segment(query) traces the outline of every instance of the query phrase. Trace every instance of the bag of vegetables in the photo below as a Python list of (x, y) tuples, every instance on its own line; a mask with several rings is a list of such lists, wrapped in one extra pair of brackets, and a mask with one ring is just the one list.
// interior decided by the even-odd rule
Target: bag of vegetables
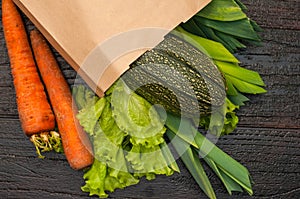
[[(108, 197), (108, 192), (112, 192), (116, 189), (136, 184), (144, 177), (149, 180), (154, 179), (156, 175), (171, 175), (175, 172), (181, 172), (175, 160), (181, 159), (199, 186), (209, 198), (216, 198), (213, 188), (202, 165), (207, 164), (224, 185), (230, 195), (234, 191), (245, 191), (251, 195), (253, 194), (249, 172), (245, 167), (225, 153), (215, 145), (219, 136), (230, 133), (234, 130), (238, 122), (238, 118), (234, 112), (249, 99), (241, 93), (254, 94), (266, 92), (263, 88), (264, 84), (258, 73), (241, 67), (238, 61), (232, 53), (247, 46), (243, 43), (260, 44), (260, 39), (257, 33), (260, 29), (256, 23), (248, 18), (244, 12), (246, 8), (239, 0), (213, 0), (210, 4), (185, 23), (180, 25), (166, 36), (163, 41), (154, 48), (146, 52), (131, 64), (129, 69), (105, 92), (104, 96), (99, 97), (78, 78), (72, 88), (72, 92), (76, 107), (76, 119), (88, 136), (92, 147), (86, 147), (94, 157), (91, 165), (85, 167), (83, 177), (85, 181), (82, 191), (101, 197)], [(54, 149), (58, 152), (62, 150), (56, 145), (64, 146), (65, 154), (69, 148), (69, 142), (65, 140), (67, 134), (62, 133), (62, 141), (56, 135), (53, 143), (48, 140), (47, 134), (41, 137), (32, 137), (38, 152)], [(56, 118), (62, 115), (56, 113)], [(69, 136), (79, 136), (71, 133)], [(69, 139), (71, 143), (75, 140)]]
[[(152, 180), (158, 174), (170, 175), (179, 169), (176, 163), (176, 159), (181, 158), (199, 186), (211, 199), (216, 197), (202, 164), (207, 164), (221, 180), (230, 195), (234, 191), (246, 191), (252, 196), (251, 183), (247, 169), (214, 145), (220, 135), (228, 134), (234, 130), (239, 120), (234, 112), (248, 100), (242, 93), (258, 94), (266, 91), (262, 88), (264, 84), (258, 73), (239, 66), (239, 62), (231, 53), (246, 47), (242, 42), (257, 44), (261, 41), (256, 32), (261, 29), (244, 14), (245, 7), (240, 1), (225, 1), (215, 0), (191, 19), (174, 30), (158, 45), (145, 53), (130, 65), (130, 69), (110, 88), (102, 98), (94, 97), (93, 92), (81, 86), (73, 86), (74, 96), (81, 110), (78, 116), (79, 121), (92, 138), (95, 152), (96, 162), (85, 174), (86, 185), (82, 187), (83, 191), (103, 197), (107, 196), (105, 191), (112, 191), (116, 188), (123, 188), (130, 184), (136, 184), (142, 176)], [(91, 120), (87, 121), (88, 116), (91, 112), (95, 112), (91, 127)], [(121, 169), (116, 162), (120, 162), (127, 167)], [(175, 147), (176, 153), (172, 154), (169, 148)], [(200, 133), (202, 128), (207, 130), (207, 134)], [(99, 167), (106, 171), (99, 172)], [(103, 139), (107, 144), (100, 143)], [(101, 174), (101, 183), (98, 182)], [(114, 181), (119, 182), (113, 186)]]

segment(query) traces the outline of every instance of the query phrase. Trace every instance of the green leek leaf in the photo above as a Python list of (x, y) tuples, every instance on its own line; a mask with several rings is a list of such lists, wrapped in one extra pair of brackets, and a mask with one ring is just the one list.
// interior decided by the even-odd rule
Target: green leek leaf
[(255, 22), (255, 21), (250, 19), (250, 22), (255, 31), (256, 31), (260, 32), (264, 30)]
[(195, 22), (193, 18), (192, 18), (185, 23), (181, 24), (182, 27), (188, 31), (199, 36), (206, 38), (206, 35), (204, 33), (198, 26)]
[(250, 100), (245, 96), (239, 92), (237, 90), (237, 94), (235, 95), (229, 95), (227, 96), (230, 101), (236, 105), (241, 106), (246, 104), (243, 103)]
[(226, 90), (227, 95), (237, 95), (237, 91), (238, 92), (234, 86), (233, 86), (232, 82), (228, 79), (226, 81), (227, 92)]
[[(179, 120), (179, 118), (171, 114), (168, 114), (167, 119), (165, 125), (173, 132), (177, 132), (177, 134), (175, 134), (190, 145), (194, 147), (198, 148), (198, 146), (194, 140), (194, 136), (196, 136), (190, 133), (191, 131), (192, 133), (192, 128), (193, 128), (190, 121), (187, 119), (185, 119)], [(159, 108), (157, 108), (157, 112), (161, 115), (165, 113)]]
[(234, 0), (239, 6), (242, 10), (242, 11), (246, 11), (247, 9), (247, 7), (239, 0)]
[[(190, 144), (179, 137), (177, 133), (183, 133), (182, 130), (186, 134), (190, 134), (195, 137), (195, 141), (198, 145), (198, 149), (196, 149), (202, 157), (206, 157), (213, 161), (219, 169), (229, 177), (235, 182), (237, 183), (242, 187), (251, 195), (253, 194), (248, 170), (242, 165), (220, 149), (216, 146), (200, 133), (198, 131), (193, 125), (191, 121), (189, 126), (193, 126), (188, 131), (179, 128), (177, 131), (173, 132), (170, 130), (167, 130), (167, 135), (171, 141), (179, 155), (184, 154), (183, 161), (186, 162), (187, 168), (189, 164), (195, 164), (195, 158), (193, 158), (189, 149)], [(177, 117), (173, 117), (171, 118), (167, 117), (166, 126), (171, 129), (174, 123), (179, 123), (183, 122)], [(167, 121), (171, 119), (177, 121), (175, 122), (172, 123)], [(192, 177), (196, 178), (200, 176), (194, 175)], [(200, 186), (203, 187), (203, 184)], [(188, 120), (185, 121), (188, 122)]]
[[(253, 194), (251, 183), (248, 170), (242, 165), (227, 154), (214, 145), (214, 144), (204, 137), (201, 133), (197, 133), (195, 137), (196, 142), (200, 148), (199, 153), (202, 157), (206, 157), (206, 156), (216, 163), (216, 164), (220, 170), (221, 170), (228, 176), (236, 182), (242, 187), (251, 195)], [(198, 131), (195, 128), (194, 131)]]
[(252, 94), (256, 94), (265, 93), (266, 91), (265, 89), (259, 86), (243, 81), (233, 76), (226, 74), (225, 73), (225, 78), (230, 80), (236, 89), (237, 88), (240, 92)]
[(234, 52), (234, 49), (225, 41), (221, 38), (216, 35), (213, 28), (206, 26), (202, 25), (201, 27), (202, 31), (206, 34), (207, 38), (208, 38), (221, 43), (232, 53)]
[(223, 22), (211, 20), (202, 17), (196, 16), (195, 18), (197, 23), (199, 23), (203, 25), (214, 29), (227, 34), (243, 39), (247, 39), (256, 41), (260, 41), (259, 37), (253, 28), (251, 24), (249, 19), (243, 19), (235, 21)]
[(164, 143), (160, 144), (160, 147), (163, 154), (164, 158), (167, 163), (167, 164), (171, 169), (175, 171), (180, 172), (180, 170), (168, 146), (166, 143), (167, 142), (162, 142)]
[(221, 170), (218, 167), (215, 163), (215, 162), (210, 159), (211, 158), (205, 157), (203, 158), (210, 167), (216, 174), (220, 179), (224, 185), (230, 195), (232, 195), (232, 191), (234, 191), (243, 192), (243, 191), (240, 185), (228, 176)]
[(242, 19), (247, 18), (246, 14), (244, 13), (240, 7), (235, 1), (231, 0), (214, 0), (208, 4), (204, 9), (200, 11), (197, 15), (205, 18), (213, 20), (226, 21), (233, 21)]
[[(206, 157), (213, 161), (222, 172), (223, 172), (242, 187), (251, 195), (253, 194), (248, 170), (242, 165), (220, 149), (211, 142), (204, 136), (200, 133), (198, 131), (193, 125), (190, 120), (185, 119), (181, 118), (181, 120), (177, 117), (171, 117), (170, 118), (168, 114), (166, 125), (168, 129), (172, 129), (172, 123), (167, 120), (173, 120), (177, 121), (176, 123), (185, 121), (186, 123), (190, 123), (191, 128), (188, 130), (181, 128), (177, 128), (173, 133), (171, 130), (167, 130), (167, 135), (170, 139), (174, 146), (176, 150), (180, 155), (186, 152), (189, 153), (185, 156), (187, 164), (194, 164), (195, 159), (189, 160), (187, 157), (191, 158), (191, 154), (188, 149), (189, 143), (181, 139), (178, 135), (178, 133), (185, 134), (190, 134), (190, 136), (194, 136), (196, 142), (198, 146), (198, 149), (196, 149), (202, 157)], [(193, 176), (194, 178), (198, 175)]]
[(176, 134), (169, 130), (168, 130), (166, 134), (170, 140), (172, 140), (173, 145), (177, 152), (181, 154), (180, 158), (184, 163), (186, 167), (189, 171), (199, 186), (205, 193), (209, 198), (214, 199), (216, 198), (214, 191), (208, 178), (202, 166), (199, 158), (195, 152), (190, 146), (189, 144), (182, 140), (175, 137)]
[(222, 39), (229, 45), (234, 49), (235, 52), (238, 48), (245, 48), (247, 47), (235, 38), (227, 34), (214, 30), (216, 31), (214, 31), (217, 36)]
[(210, 57), (215, 60), (230, 62), (235, 63), (239, 63), (239, 62), (235, 57), (235, 56), (230, 53), (221, 43), (210, 40), (190, 33), (186, 31), (181, 27), (179, 25), (173, 32), (172, 30), (172, 34), (174, 34), (184, 39), (190, 43), (201, 51), (206, 54)]
[(226, 74), (236, 78), (240, 80), (241, 81), (247, 82), (251, 84), (254, 84), (260, 86), (265, 86), (265, 85), (259, 74), (257, 72), (240, 67), (238, 65), (227, 62), (225, 62), (215, 61), (215, 63), (219, 68), (222, 72)]

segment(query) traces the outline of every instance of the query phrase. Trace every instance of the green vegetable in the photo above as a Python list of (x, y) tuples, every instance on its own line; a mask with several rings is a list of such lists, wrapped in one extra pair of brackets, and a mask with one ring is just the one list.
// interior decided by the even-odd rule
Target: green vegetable
[(155, 109), (153, 109), (151, 104), (144, 99), (128, 89), (126, 89), (125, 84), (120, 80), (115, 86), (111, 96), (111, 104), (113, 109), (112, 113), (118, 127), (123, 131), (130, 135), (130, 142), (136, 145), (143, 145), (148, 148), (159, 145), (164, 142), (163, 135), (167, 129), (164, 126), (164, 122), (160, 118)]
[(106, 164), (95, 159), (90, 169), (85, 171), (84, 176), (84, 177), (86, 184), (81, 188), (83, 192), (88, 192), (90, 196), (94, 195), (98, 195), (100, 198), (104, 198), (108, 197), (107, 191), (113, 192), (116, 188), (122, 189), (128, 186), (136, 184), (140, 181), (139, 180), (132, 176), (129, 172), (119, 171), (115, 169), (108, 167), (107, 164)]
[[(196, 20), (202, 25), (207, 28), (209, 28), (215, 32), (219, 32), (229, 35), (227, 36), (231, 36), (234, 38), (241, 38), (249, 40), (260, 41), (260, 39), (256, 32), (253, 28), (249, 20), (250, 19), (243, 19), (234, 21), (226, 22), (221, 22), (208, 19), (207, 19), (203, 17), (197, 17), (196, 15)], [(239, 28), (238, 31), (237, 30), (236, 32), (237, 28)]]
[(211, 121), (211, 114), (205, 114), (201, 115), (200, 120), (200, 126), (205, 127), (203, 128), (208, 129), (211, 133), (216, 135), (223, 134), (227, 134), (231, 132), (235, 129), (238, 122), (238, 118), (234, 111), (244, 104), (249, 99), (240, 93), (243, 92), (253, 94), (262, 93), (267, 92), (262, 87), (264, 83), (258, 73), (241, 67), (238, 65), (239, 61), (220, 43), (197, 36), (186, 31), (182, 27), (177, 27), (172, 33), (188, 42), (211, 58), (222, 73), (226, 80), (226, 86), (227, 90), (226, 93), (227, 95), (225, 113), (220, 111), (214, 115), (214, 121)]
[(86, 88), (86, 87), (82, 85), (78, 85), (73, 87), (72, 88), (72, 94), (76, 104), (79, 110), (86, 106), (89, 103), (95, 103), (95, 101), (99, 99), (91, 90), (87, 89)]
[(130, 142), (133, 146), (126, 157), (134, 172), (140, 177), (145, 175), (149, 179), (153, 179), (155, 175), (153, 174), (162, 174), (169, 175), (173, 174), (173, 170), (169, 168), (169, 164), (167, 160), (165, 160), (163, 153), (160, 149), (160, 145), (165, 143), (163, 136), (166, 131), (164, 123), (160, 118), (158, 114), (151, 104), (141, 97), (129, 89), (120, 79), (115, 85), (114, 90), (111, 96), (111, 105), (113, 109), (112, 113), (118, 127), (128, 134), (130, 137)]
[[(211, 188), (211, 186), (202, 168), (203, 167), (198, 165), (201, 164), (194, 154), (193, 156), (191, 151), (196, 151), (207, 163), (217, 175), (221, 180), (230, 194), (234, 191), (242, 191), (242, 187), (244, 189), (251, 195), (253, 194), (251, 183), (248, 170), (242, 165), (221, 150), (217, 147), (199, 132), (190, 120), (185, 118), (179, 118), (173, 115), (169, 114), (166, 121), (166, 126), (173, 131), (167, 131), (167, 135), (170, 139), (178, 154), (183, 155), (182, 159), (184, 163), (189, 170), (196, 181), (206, 194), (211, 198), (215, 198), (214, 194)], [(181, 139), (181, 134), (189, 135), (193, 137), (198, 147), (194, 147), (192, 142), (191, 144), (185, 140)], [(191, 127), (187, 129), (182, 128), (174, 127), (174, 125), (179, 123), (183, 123), (187, 126)]]
[(158, 114), (151, 104), (133, 92), (120, 80), (112, 86), (105, 97), (95, 100), (95, 96), (85, 94), (91, 92), (82, 86), (77, 86), (73, 88), (74, 94), (74, 98), (80, 102), (83, 108), (79, 112), (77, 116), (80, 123), (90, 136), (93, 144), (95, 161), (91, 167), (85, 171), (84, 177), (86, 184), (81, 188), (85, 192), (89, 192), (90, 195), (97, 195), (100, 197), (108, 197), (107, 191), (113, 192), (117, 188), (123, 188), (138, 183), (140, 178), (144, 176), (149, 180), (154, 179), (156, 175), (171, 175), (176, 171), (180, 171), (163, 137), (165, 133), (164, 121), (162, 121)]
[(239, 106), (246, 105), (243, 103), (250, 100), (245, 96), (242, 94), (238, 92), (236, 94), (232, 95), (228, 95), (228, 100), (229, 98), (231, 102), (236, 105)]
[[(173, 145), (179, 156), (193, 176), (201, 189), (211, 198), (216, 198), (214, 191), (203, 167), (203, 163), (199, 158), (199, 154), (203, 159), (212, 169), (221, 180), (230, 194), (234, 191), (242, 191), (243, 188), (252, 195), (252, 190), (248, 170), (222, 151), (204, 137), (195, 127), (191, 119), (181, 118), (164, 112), (161, 107), (155, 107), (129, 89), (121, 79), (111, 87), (106, 96), (95, 101), (95, 104), (89, 103), (83, 103), (83, 107), (77, 116), (81, 124), (88, 132), (91, 137), (94, 147), (95, 161), (91, 168), (85, 171), (84, 177), (86, 184), (81, 188), (84, 192), (101, 197), (108, 197), (107, 191), (113, 192), (117, 188), (123, 188), (138, 183), (140, 178), (144, 177), (149, 180), (154, 179), (156, 175), (172, 175), (174, 171), (180, 171), (172, 154), (169, 149), (169, 144)], [(76, 92), (76, 90), (82, 90), (75, 87), (76, 98), (83, 102), (90, 102), (90, 100), (86, 100), (86, 96), (93, 97), (89, 95), (82, 95), (83, 92)], [(232, 107), (226, 112), (229, 113), (236, 108), (232, 103), (224, 107)], [(166, 133), (170, 140), (168, 145), (163, 136)], [(218, 116), (214, 120), (219, 121)], [(215, 122), (214, 129), (217, 126)], [(92, 117), (87, 114), (91, 113)], [(86, 116), (89, 120), (85, 119)]]
[(234, 104), (227, 98), (224, 107), (223, 111), (216, 112), (212, 115), (201, 115), (199, 125), (209, 132), (211, 134), (218, 136), (228, 134), (232, 132), (236, 127), (238, 123), (239, 120), (235, 112), (239, 107)]
[(247, 18), (246, 14), (243, 12), (241, 8), (235, 1), (231, 0), (214, 0), (209, 4), (202, 10), (198, 13), (197, 12), (197, 16), (204, 17), (208, 19), (222, 21), (234, 21)]
[[(138, 183), (141, 177), (151, 180), (157, 175), (172, 175), (174, 171), (180, 171), (168, 146), (173, 145), (179, 156), (200, 187), (209, 198), (216, 198), (213, 188), (202, 164), (206, 164), (214, 171), (230, 194), (234, 191), (241, 191), (246, 190), (251, 196), (253, 193), (248, 170), (242, 165), (222, 151), (198, 131), (198, 124), (217, 138), (221, 135), (231, 133), (235, 128), (239, 120), (234, 112), (249, 99), (241, 93), (257, 94), (265, 92), (264, 83), (258, 73), (239, 66), (239, 60), (231, 53), (246, 47), (245, 43), (260, 44), (260, 39), (256, 31), (261, 31), (260, 27), (244, 13), (246, 7), (238, 0), (213, 0), (209, 5), (186, 23), (178, 27), (170, 34), (155, 48), (147, 52), (132, 64), (130, 70), (106, 92), (106, 96), (100, 99), (89, 90), (82, 86), (73, 87), (74, 98), (80, 110), (77, 116), (81, 124), (90, 136), (94, 147), (95, 161), (89, 169), (85, 170), (83, 191), (101, 197), (108, 197), (107, 191), (112, 192), (118, 188), (124, 188)], [(154, 104), (161, 104), (169, 112), (163, 112), (159, 107), (151, 106)], [(165, 134), (169, 139), (170, 143), (165, 142)]]
[[(85, 191), (107, 198), (106, 192), (138, 183), (139, 179), (144, 176), (149, 180), (153, 179), (158, 174), (170, 175), (175, 171), (180, 171), (163, 137), (165, 133), (199, 186), (211, 199), (216, 197), (212, 187), (202, 165), (204, 161), (215, 173), (223, 183), (229, 194), (233, 192), (246, 190), (249, 194), (253, 194), (248, 170), (217, 147), (203, 136), (197, 129), (198, 124), (212, 134), (218, 136), (232, 132), (238, 123), (238, 118), (234, 112), (248, 100), (242, 93), (256, 94), (265, 92), (264, 83), (258, 73), (239, 66), (239, 61), (231, 53), (246, 47), (244, 43), (260, 44), (260, 39), (256, 32), (261, 30), (257, 24), (246, 16), (244, 12), (246, 8), (239, 0), (213, 0), (208, 6), (186, 23), (178, 27), (161, 42), (157, 47), (143, 55), (131, 65), (131, 69), (122, 76), (122, 80), (140, 96), (136, 95), (120, 81), (113, 86), (106, 94), (105, 98), (99, 99), (92, 96), (84, 89), (78, 90), (75, 98), (80, 107), (84, 107), (78, 116), (85, 124), (85, 129), (89, 130), (95, 148), (96, 160), (92, 167), (85, 174), (86, 185), (81, 188)], [(150, 104), (161, 104), (168, 112), (165, 118), (159, 108), (155, 108)], [(212, 109), (210, 104), (217, 104), (217, 109)], [(195, 119), (199, 116), (199, 110), (201, 114), (199, 122)], [(224, 82), (226, 87), (226, 97), (224, 93)], [(214, 64), (208, 60), (206, 56), (210, 57)], [(218, 76), (218, 70), (223, 74)], [(185, 79), (191, 86), (187, 86)], [(178, 114), (184, 117), (179, 119)], [(195, 106), (200, 109), (195, 111)], [(192, 119), (183, 118), (187, 116)]]
[(92, 106), (90, 106), (84, 107), (84, 109), (77, 117), (81, 122), (82, 126), (83, 126), (85, 131), (91, 133), (89, 134), (93, 135), (95, 127), (102, 112), (104, 108), (105, 104), (105, 98), (103, 98), (99, 100)]
[(172, 142), (174, 147), (179, 154), (181, 154), (180, 157), (183, 162), (192, 175), (199, 186), (205, 193), (210, 199), (216, 198), (214, 191), (208, 178), (201, 163), (196, 151), (191, 148), (188, 143), (181, 139), (177, 137), (175, 137), (175, 135), (172, 131), (168, 131), (167, 135)]
[(246, 69), (238, 66), (238, 60), (227, 50), (221, 44), (192, 34), (186, 31), (183, 28), (179, 27), (172, 33), (184, 39), (190, 43), (198, 49), (212, 58), (214, 62), (219, 69), (224, 75), (226, 80), (226, 85), (228, 90), (226, 95), (231, 95), (235, 96), (238, 95), (238, 91), (252, 94), (263, 93), (267, 91), (260, 87), (265, 85), (260, 76), (257, 72)]
[(212, 106), (219, 107), (224, 104), (225, 94), (224, 79), (218, 69), (206, 55), (187, 42), (170, 33), (162, 42), (153, 49), (145, 53), (132, 64), (130, 69), (121, 77), (129, 87), (152, 104), (161, 104), (169, 112), (179, 115), (181, 114), (191, 118), (194, 117), (198, 118), (201, 113), (206, 113), (211, 112)]
[(193, 17), (185, 23), (180, 26), (189, 32), (205, 38), (213, 40), (222, 43), (231, 53), (235, 52), (239, 49), (247, 47), (243, 43), (248, 43), (252, 44), (259, 45), (261, 40), (256, 31), (261, 31), (261, 29), (255, 22), (248, 18), (244, 12), (246, 8), (240, 1), (236, 0), (214, 0)]

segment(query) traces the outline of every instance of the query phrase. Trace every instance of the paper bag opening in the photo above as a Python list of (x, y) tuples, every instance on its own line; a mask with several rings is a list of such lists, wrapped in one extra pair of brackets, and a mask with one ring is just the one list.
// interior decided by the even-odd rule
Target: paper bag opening
[(43, 34), (51, 44), (78, 73), (96, 93), (100, 96), (127, 70), (129, 69), (129, 65), (133, 62), (147, 50), (156, 46), (164, 37), (169, 32), (181, 23), (186, 21), (208, 4), (212, 0), (178, 0), (175, 2), (172, 0), (116, 0), (112, 1), (98, 0), (90, 0), (86, 1), (78, 0), (13, 0)]

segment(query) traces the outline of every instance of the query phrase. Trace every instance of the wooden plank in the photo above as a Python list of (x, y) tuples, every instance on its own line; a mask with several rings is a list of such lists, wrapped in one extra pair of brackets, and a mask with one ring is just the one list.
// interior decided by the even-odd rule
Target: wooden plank
[(247, 15), (254, 20), (264, 29), (261, 34), (263, 42), (263, 46), (259, 47), (250, 47), (245, 51), (240, 52), (237, 57), (245, 67), (256, 71), (260, 73), (265, 82), (268, 93), (261, 96), (248, 96), (252, 100), (244, 106), (238, 113), (240, 120), (239, 126), (251, 127), (250, 126), (278, 128), (291, 128), (300, 129), (300, 75), (300, 50), (299, 45), (300, 31), (299, 17), (299, 4), (297, 0), (292, 0), (280, 1), (274, 0), (268, 1), (258, 0), (247, 0), (242, 2), (248, 7)]
[(276, 0), (271, 0), (267, 1), (261, 0), (244, 0), (242, 1), (248, 8), (248, 15), (252, 18), (256, 20), (260, 24), (262, 24), (262, 27), (270, 27), (274, 29), (285, 29), (298, 30), (300, 29), (299, 22), (300, 17), (299, 14), (299, 0), (286, 0), (282, 1)]
[(259, 47), (251, 47), (237, 56), (243, 67), (254, 70), (260, 73), (266, 85), (266, 90), (269, 91), (265, 94), (256, 96), (252, 95), (248, 95), (250, 101), (238, 111), (241, 126), (254, 126), (262, 127), (285, 128), (300, 128), (300, 69), (299, 65), (300, 61), (299, 54), (300, 54), (299, 43), (295, 42), (300, 38), (300, 31), (284, 30), (276, 30), (268, 28), (264, 30), (263, 36), (263, 46)]

